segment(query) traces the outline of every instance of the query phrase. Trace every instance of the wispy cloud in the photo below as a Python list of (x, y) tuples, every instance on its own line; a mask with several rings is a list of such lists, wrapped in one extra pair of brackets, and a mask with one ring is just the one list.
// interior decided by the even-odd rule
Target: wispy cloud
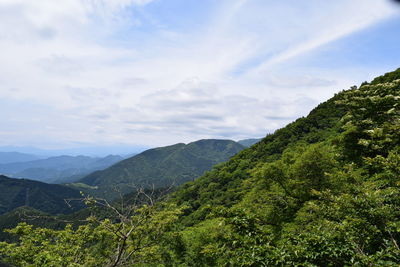
[(254, 68), (248, 71), (257, 73), (262, 72), (275, 65), (295, 57), (311, 51), (321, 46), (346, 36), (350, 34), (361, 30), (390, 16), (399, 13), (384, 1), (364, 1), (356, 0), (351, 2), (339, 1), (342, 5), (333, 10), (330, 10), (331, 14), (323, 14), (327, 16), (320, 19), (318, 25), (310, 25), (309, 30), (314, 32), (313, 34), (309, 34), (309, 37), (297, 43), (292, 42), (288, 44), (288, 48), (270, 57)]
[[(56, 1), (0, 0), (0, 75), (0, 98), (11, 105), (0, 108), (0, 116), (3, 127), (1, 132), (3, 144), (44, 144), (43, 138), (66, 147), (69, 143), (138, 143), (150, 145), (159, 145), (202, 138), (234, 138), (259, 137), (280, 127), (296, 117), (304, 115), (317, 103), (354, 82), (338, 70), (324, 72), (316, 66), (300, 71), (296, 64), (298, 58), (313, 57), (313, 52), (326, 45), (376, 24), (394, 15), (395, 11), (388, 2), (375, 0), (302, 1), (244, 0), (200, 1), (153, 0), (82, 0)], [(204, 12), (195, 16), (186, 14), (189, 9)], [(29, 103), (24, 109), (20, 108), (21, 103)], [(208, 5), (206, 10), (200, 9), (200, 5)]]

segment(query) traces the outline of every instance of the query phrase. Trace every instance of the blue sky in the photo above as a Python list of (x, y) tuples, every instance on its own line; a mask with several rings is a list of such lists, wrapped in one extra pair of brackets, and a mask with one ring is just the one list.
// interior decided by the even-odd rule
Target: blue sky
[(158, 146), (207, 138), (239, 139), (261, 137), (308, 113), (315, 106), (339, 91), (400, 67), (400, 52), (397, 46), (400, 42), (400, 8), (388, 0), (339, 0), (335, 1), (307, 0), (276, 1), (272, 0), (76, 0), (60, 1), (0, 0), (0, 122), (0, 146), (31, 146), (50, 149), (73, 148), (96, 146)]

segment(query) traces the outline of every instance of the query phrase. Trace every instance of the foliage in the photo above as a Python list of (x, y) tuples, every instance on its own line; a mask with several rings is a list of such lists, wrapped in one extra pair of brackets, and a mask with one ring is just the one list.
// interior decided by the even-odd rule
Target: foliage
[(70, 225), (63, 230), (54, 230), (43, 228), (38, 228), (34, 230), (32, 226), (22, 223), (8, 232), (20, 236), (20, 241), (16, 244), (10, 244), (0, 243), (0, 250), (3, 255), (7, 255), (4, 260), (7, 262), (21, 266), (101, 266), (108, 263), (108, 259), (112, 254), (112, 246), (115, 241), (113, 235), (104, 229), (106, 222), (97, 228), (90, 225), (80, 226), (75, 232)]
[(371, 83), (372, 84), (379, 84), (391, 82), (400, 79), (400, 68), (392, 72), (389, 72), (385, 74), (374, 79)]
[(49, 266), (129, 266), (136, 264), (158, 263), (162, 261), (164, 253), (162, 245), (168, 237), (167, 233), (180, 214), (182, 210), (170, 205), (162, 207), (162, 209), (146, 205), (135, 210), (135, 215), (128, 217), (124, 216), (119, 222), (113, 223), (108, 219), (99, 221), (94, 217), (89, 217), (87, 224), (82, 225), (75, 229), (70, 225), (61, 230), (56, 230), (45, 228), (35, 228), (23, 222), (8, 232), (19, 237), (18, 243), (0, 243), (0, 255), (4, 255), (2, 261), (19, 266)]

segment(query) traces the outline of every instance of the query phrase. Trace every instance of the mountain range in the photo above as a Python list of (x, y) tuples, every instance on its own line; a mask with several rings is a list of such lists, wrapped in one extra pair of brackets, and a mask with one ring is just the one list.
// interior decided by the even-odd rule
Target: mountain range
[(40, 159), (42, 159), (42, 157), (36, 155), (23, 153), (17, 152), (0, 152), (0, 164), (5, 164), (21, 162), (25, 162), (32, 161)]
[[(245, 147), (233, 141), (227, 140), (200, 140), (186, 145), (182, 143), (170, 146), (151, 149), (121, 161), (122, 157), (118, 156), (110, 156), (103, 158), (93, 158), (85, 156), (62, 156), (32, 161), (4, 164), (0, 164), (0, 172), (7, 173), (19, 178), (23, 177), (42, 181), (42, 182), (25, 179), (18, 179), (2, 176), (0, 180), (0, 214), (25, 206), (39, 211), (51, 214), (72, 212), (74, 210), (67, 207), (64, 201), (65, 198), (81, 198), (80, 191), (110, 199), (121, 195), (113, 189), (119, 187), (123, 194), (134, 190), (134, 186), (146, 188), (153, 187), (157, 189), (171, 186), (175, 187), (184, 182), (193, 180), (212, 168), (212, 166), (227, 160)], [(48, 184), (43, 182), (71, 181), (74, 174), (76, 182), (65, 186)], [(105, 170), (96, 171), (80, 179), (78, 175), (82, 176), (91, 170), (104, 168)]]
[(2, 174), (10, 177), (21, 178), (26, 178), (49, 183), (59, 183), (72, 182), (94, 171), (104, 169), (122, 160), (123, 157), (115, 155), (110, 155), (103, 158), (97, 158), (85, 156), (61, 156), (22, 162), (16, 162), (5, 164), (0, 164), (0, 174)]
[(135, 187), (154, 188), (177, 186), (188, 181), (192, 181), (196, 178), (208, 171), (216, 164), (226, 161), (237, 153), (245, 148), (245, 147), (236, 142), (229, 140), (218, 140), (211, 139), (207, 140), (201, 140), (187, 144), (180, 143), (175, 145), (147, 150), (133, 157), (124, 160), (104, 170), (92, 173), (72, 184), (69, 186), (88, 192), (93, 195), (108, 198), (119, 196), (119, 190), (123, 194), (133, 191)]
[(119, 144), (121, 145), (84, 145), (78, 146), (74, 148), (54, 149), (50, 149), (40, 148), (29, 146), (0, 146), (0, 152), (16, 152), (24, 154), (34, 155), (43, 158), (56, 157), (61, 155), (74, 156), (84, 155), (92, 157), (104, 157), (111, 154), (114, 155), (120, 155), (124, 157), (130, 154), (137, 154), (149, 148), (148, 146), (123, 144), (125, 145)]

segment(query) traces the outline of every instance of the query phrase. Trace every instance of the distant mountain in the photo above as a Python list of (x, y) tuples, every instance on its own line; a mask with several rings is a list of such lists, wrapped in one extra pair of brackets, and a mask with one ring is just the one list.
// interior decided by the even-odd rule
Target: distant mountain
[(104, 169), (122, 160), (123, 157), (114, 155), (110, 155), (103, 158), (96, 158), (85, 156), (61, 156), (38, 160), (5, 164), (0, 164), (0, 174), (6, 175), (12, 177), (18, 178), (22, 177), (49, 183), (62, 183), (75, 181), (94, 171)]
[(102, 171), (98, 171), (91, 174), (78, 181), (78, 184), (73, 185), (92, 194), (103, 197), (112, 198), (118, 195), (115, 189), (117, 188), (123, 193), (128, 193), (132, 191), (134, 186), (148, 188), (154, 186), (155, 188), (166, 187), (173, 185), (176, 186), (196, 178), (212, 168), (216, 164), (223, 162), (245, 148), (245, 147), (236, 142), (229, 140), (202, 140), (186, 144), (181, 143), (170, 146), (157, 148), (148, 150), (128, 159), (122, 161)]
[(79, 202), (72, 202), (72, 207), (69, 207), (65, 201), (65, 199), (81, 198), (79, 191), (60, 185), (55, 185), (24, 179), (15, 179), (0, 175), (0, 215), (19, 207), (26, 206), (31, 207), (44, 212), (52, 214), (59, 214), (61, 213), (66, 214), (78, 210), (83, 207), (83, 204)]
[(23, 153), (15, 152), (0, 152), (0, 164), (4, 164), (20, 162), (26, 162), (41, 159), (41, 157), (36, 155)]
[(74, 148), (56, 149), (43, 149), (34, 147), (24, 146), (0, 146), (0, 152), (8, 152), (12, 151), (29, 154), (39, 155), (43, 157), (55, 157), (60, 155), (77, 156), (82, 155), (86, 155), (92, 157), (104, 157), (110, 154), (117, 155), (128, 155), (133, 153), (137, 154), (144, 151), (150, 147), (139, 145), (105, 145), (103, 146), (82, 146)]
[(239, 140), (238, 143), (246, 147), (249, 147), (257, 143), (263, 139), (261, 138), (257, 138), (259, 139), (249, 139)]

